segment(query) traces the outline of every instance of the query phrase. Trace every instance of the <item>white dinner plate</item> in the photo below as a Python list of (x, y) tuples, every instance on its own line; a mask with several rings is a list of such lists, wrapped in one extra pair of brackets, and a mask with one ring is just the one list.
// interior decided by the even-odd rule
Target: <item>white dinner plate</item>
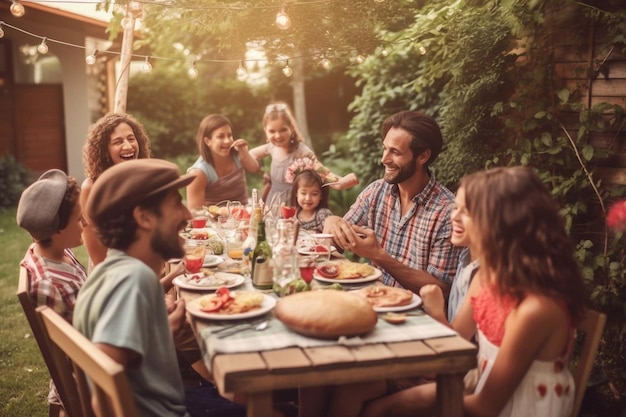
[[(172, 282), (175, 285), (181, 288), (191, 290), (216, 290), (223, 286), (228, 288), (232, 288), (240, 285), (245, 281), (245, 277), (241, 275), (225, 272), (215, 272), (215, 274), (204, 278), (202, 283), (191, 280), (184, 275), (180, 275), (174, 278)], [(193, 274), (187, 273), (187, 277), (198, 276), (200, 273)]]
[(189, 313), (197, 317), (214, 320), (234, 320), (250, 318), (262, 315), (272, 310), (276, 304), (276, 299), (269, 295), (263, 294), (263, 299), (260, 308), (245, 312), (246, 313), (232, 314), (219, 314), (200, 311), (200, 301), (202, 297), (197, 298), (187, 303), (186, 308)]
[(216, 266), (223, 262), (224, 262), (224, 258), (220, 256), (209, 254), (210, 255), (205, 255), (203, 266), (208, 268)]
[(375, 307), (373, 309), (377, 312), (395, 312), (409, 310), (418, 307), (422, 304), (422, 299), (417, 294), (413, 294), (412, 300), (409, 304), (400, 306)]
[(314, 273), (313, 276), (316, 280), (329, 283), (337, 283), (349, 285), (349, 284), (369, 282), (376, 280), (382, 276), (381, 270), (374, 268), (374, 272), (367, 276), (361, 278), (353, 279), (345, 279), (327, 278), (323, 277), (317, 273), (317, 269)]

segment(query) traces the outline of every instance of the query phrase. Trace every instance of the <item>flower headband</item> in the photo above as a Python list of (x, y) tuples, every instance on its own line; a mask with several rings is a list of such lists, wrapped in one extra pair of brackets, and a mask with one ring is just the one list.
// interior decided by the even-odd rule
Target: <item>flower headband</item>
[(293, 183), (298, 174), (305, 170), (311, 170), (317, 173), (320, 177), (323, 183), (329, 183), (337, 180), (335, 174), (331, 173), (330, 170), (323, 165), (313, 156), (306, 156), (302, 158), (297, 158), (287, 169), (285, 173), (285, 181), (288, 183)]
[(286, 104), (278, 103), (276, 104), (271, 104), (266, 107), (265, 112), (266, 114), (271, 112), (274, 111), (285, 111), (287, 110), (287, 106)]

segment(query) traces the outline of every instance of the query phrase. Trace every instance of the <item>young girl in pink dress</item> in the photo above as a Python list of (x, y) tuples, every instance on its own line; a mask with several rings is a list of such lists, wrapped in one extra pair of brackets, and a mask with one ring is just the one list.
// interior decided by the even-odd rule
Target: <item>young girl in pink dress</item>
[[(465, 177), (461, 182), (465, 195), (465, 208), (468, 213), (465, 227), (481, 266), (452, 325), (463, 336), (469, 338), (476, 334), (479, 348), (477, 369), (465, 378), (469, 394), (464, 399), (464, 415), (523, 416), (565, 417), (571, 414), (575, 390), (573, 379), (566, 366), (573, 340), (574, 323), (581, 317), (586, 301), (580, 270), (573, 255), (573, 246), (564, 228), (558, 205), (530, 167), (495, 168)], [(435, 402), (435, 384), (427, 384), (411, 388), (370, 402), (361, 415), (366, 416), (432, 415)], [(442, 312), (432, 312), (433, 318), (446, 317)]]

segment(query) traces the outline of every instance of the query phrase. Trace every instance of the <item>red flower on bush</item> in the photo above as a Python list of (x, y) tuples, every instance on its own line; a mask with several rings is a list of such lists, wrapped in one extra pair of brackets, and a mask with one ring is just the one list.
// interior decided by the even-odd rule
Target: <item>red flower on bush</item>
[(620, 232), (626, 232), (626, 200), (621, 200), (612, 205), (608, 212), (607, 219), (607, 226), (610, 228)]

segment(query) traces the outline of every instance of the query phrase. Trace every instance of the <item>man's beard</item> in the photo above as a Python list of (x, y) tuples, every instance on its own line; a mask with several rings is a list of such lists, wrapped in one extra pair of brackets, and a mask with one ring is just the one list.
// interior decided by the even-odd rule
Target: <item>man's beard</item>
[(415, 159), (411, 163), (403, 166), (399, 166), (395, 165), (399, 169), (393, 177), (389, 177), (387, 174), (383, 177), (385, 181), (390, 184), (398, 184), (403, 182), (411, 178), (416, 171)]
[(167, 237), (162, 233), (160, 229), (157, 229), (151, 239), (151, 248), (164, 259), (166, 260), (174, 258), (182, 258), (184, 255), (184, 248), (180, 245), (177, 234), (172, 237)]

